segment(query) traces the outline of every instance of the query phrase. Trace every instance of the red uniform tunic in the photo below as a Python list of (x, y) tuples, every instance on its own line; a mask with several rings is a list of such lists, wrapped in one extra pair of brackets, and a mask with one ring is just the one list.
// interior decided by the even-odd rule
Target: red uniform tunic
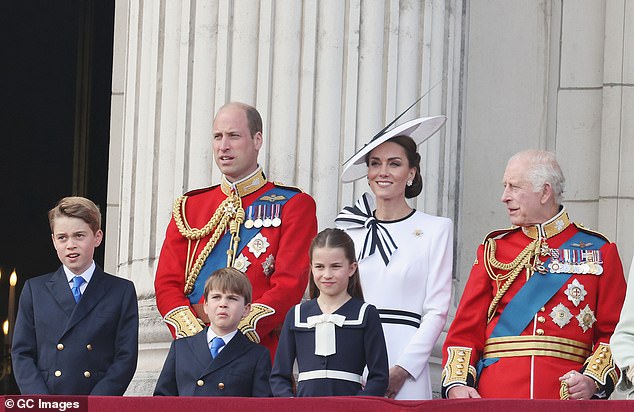
[[(236, 254), (241, 256), (240, 269), (247, 274), (253, 289), (253, 303), (250, 315), (238, 327), (251, 338), (267, 347), (273, 357), (277, 345), (279, 329), (288, 310), (300, 301), (306, 288), (309, 270), (308, 248), (317, 228), (314, 199), (297, 189), (290, 189), (298, 192), (280, 207), (281, 224), (277, 226), (262, 227), (258, 235), (263, 237), (258, 251), (246, 246)], [(157, 306), (174, 336), (191, 336), (202, 329), (196, 318), (203, 318), (204, 313), (196, 313), (184, 291), (187, 277), (186, 267), (190, 267), (207, 244), (213, 232), (198, 241), (190, 241), (182, 235), (172, 215), (161, 251), (155, 281)], [(207, 224), (218, 207), (227, 197), (221, 185), (188, 193), (182, 214), (185, 225), (191, 228), (202, 228)], [(248, 193), (240, 199), (244, 209), (267, 194), (278, 186), (266, 180), (261, 172), (257, 172), (248, 182), (243, 182), (237, 188), (248, 188), (237, 193)], [(221, 252), (220, 267), (226, 267), (226, 250), (212, 250), (212, 254)], [(261, 187), (251, 192), (257, 185)], [(203, 302), (202, 295), (198, 302)], [(197, 283), (195, 287), (203, 287)]]
[[(593, 233), (596, 243), (605, 243), (594, 256), (602, 256), (602, 274), (586, 274), (574, 273), (536, 313), (517, 339), (513, 337), (487, 341), (509, 302), (527, 282), (526, 269), (522, 271), (505, 293), (492, 313), (491, 320), (487, 324), (489, 307), (503, 281), (497, 282), (489, 276), (485, 266), (490, 265), (490, 256), (486, 257), (484, 244), (478, 248), (477, 257), (443, 347), (443, 396), (447, 396), (447, 390), (456, 385), (475, 386), (482, 397), (501, 398), (560, 398), (560, 376), (571, 370), (577, 370), (594, 379), (603, 395), (609, 396), (617, 380), (617, 375), (608, 345), (618, 319), (624, 297), (625, 285), (621, 261), (615, 244)], [(558, 249), (582, 229), (571, 223), (563, 209), (556, 217), (538, 227), (510, 229), (495, 241), (495, 258), (499, 262), (510, 263), (533, 241), (540, 230), (545, 234), (545, 241), (549, 250)], [(475, 380), (477, 362), (488, 352), (496, 350), (501, 354), (498, 361), (482, 369), (476, 387)], [(589, 244), (579, 246), (589, 251), (598, 249)], [(494, 273), (504, 275), (504, 270), (494, 269)], [(545, 262), (548, 256), (539, 256), (540, 262)], [(531, 276), (542, 276), (536, 273)]]

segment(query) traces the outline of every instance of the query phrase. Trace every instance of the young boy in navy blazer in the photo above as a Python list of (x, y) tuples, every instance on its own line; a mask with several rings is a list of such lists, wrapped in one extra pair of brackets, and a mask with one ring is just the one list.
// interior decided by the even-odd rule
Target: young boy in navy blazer
[(80, 197), (65, 197), (48, 214), (53, 244), (62, 265), (57, 271), (27, 280), (21, 293), (12, 344), (12, 358), (16, 381), (22, 394), (93, 395), (123, 395), (136, 370), (138, 350), (138, 313), (136, 292), (132, 282), (106, 273), (93, 262), (94, 249), (100, 245), (103, 238), (100, 209), (90, 200)]
[(247, 277), (236, 268), (224, 268), (215, 271), (207, 280), (204, 287), (204, 311), (210, 319), (210, 326), (193, 336), (179, 339), (172, 342), (168, 355), (155, 388), (154, 395), (181, 396), (214, 396), (267, 397), (271, 396), (269, 377), (271, 369), (270, 355), (268, 349), (252, 342), (237, 329), (240, 320), (250, 312), (252, 295), (251, 285)]

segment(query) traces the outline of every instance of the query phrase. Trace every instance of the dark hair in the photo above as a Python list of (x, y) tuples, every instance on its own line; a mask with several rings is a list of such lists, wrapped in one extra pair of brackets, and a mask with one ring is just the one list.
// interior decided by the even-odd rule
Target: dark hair
[[(412, 185), (405, 188), (405, 197), (409, 199), (417, 196), (421, 193), (423, 186), (423, 182), (420, 170), (420, 155), (417, 150), (417, 145), (411, 137), (404, 135), (398, 135), (387, 140), (387, 142), (393, 142), (403, 147), (408, 161), (408, 166), (411, 168), (415, 168), (415, 175), (412, 181)], [(365, 162), (368, 166), (370, 157), (372, 150), (365, 155)]]
[(101, 226), (101, 214), (97, 205), (89, 199), (82, 197), (65, 197), (60, 200), (55, 207), (48, 212), (48, 217), (51, 233), (54, 231), (54, 222), (56, 218), (64, 216), (74, 218), (78, 218), (86, 222), (94, 233), (100, 230)]
[(215, 270), (206, 281), (204, 287), (204, 301), (207, 302), (209, 292), (212, 290), (217, 290), (226, 293), (235, 293), (235, 294), (243, 297), (245, 305), (251, 303), (252, 299), (252, 287), (249, 280), (244, 273), (232, 267), (227, 267)]
[[(354, 243), (348, 234), (342, 230), (334, 228), (327, 228), (318, 233), (312, 241), (309, 250), (309, 257), (312, 266), (313, 254), (315, 248), (341, 248), (344, 252), (346, 258), (351, 263), (357, 262)], [(347, 293), (354, 298), (364, 300), (360, 279), (358, 264), (355, 271), (348, 279)], [(311, 270), (309, 278), (309, 294), (311, 299), (318, 297), (320, 292), (314, 281)]]

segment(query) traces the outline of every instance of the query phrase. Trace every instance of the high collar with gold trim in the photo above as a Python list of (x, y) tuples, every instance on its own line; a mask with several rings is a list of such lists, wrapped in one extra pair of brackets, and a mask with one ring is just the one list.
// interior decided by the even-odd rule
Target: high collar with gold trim
[(554, 217), (543, 223), (521, 228), (525, 235), (533, 239), (548, 239), (562, 232), (572, 223), (569, 218), (566, 209), (562, 206), (561, 210)]
[(228, 181), (225, 175), (222, 176), (221, 183), (221, 189), (224, 194), (228, 196), (235, 192), (239, 197), (243, 197), (255, 192), (264, 186), (268, 182), (263, 172), (261, 167), (258, 167), (252, 174), (236, 182), (232, 183)]

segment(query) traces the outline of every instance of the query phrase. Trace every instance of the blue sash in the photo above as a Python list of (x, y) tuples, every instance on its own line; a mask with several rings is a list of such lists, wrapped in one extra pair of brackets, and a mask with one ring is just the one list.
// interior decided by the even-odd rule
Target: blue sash
[[(489, 338), (508, 336), (519, 336), (532, 320), (536, 314), (570, 278), (573, 274), (553, 273), (540, 274), (536, 272), (516, 294), (506, 306)], [(577, 245), (584, 244), (592, 244), (593, 250), (599, 249), (607, 242), (596, 236), (583, 232), (578, 232), (558, 249), (568, 249), (583, 250)], [(477, 374), (480, 375), (482, 369), (498, 361), (500, 358), (490, 358), (486, 359), (480, 359), (477, 365)], [(550, 257), (544, 264), (546, 268), (550, 262)]]
[[(204, 285), (209, 276), (216, 270), (220, 268), (226, 267), (227, 256), (226, 251), (230, 248), (231, 234), (227, 231), (219, 240), (208, 256), (203, 265), (194, 284), (192, 292), (187, 296), (191, 304), (199, 303), (203, 295)], [(280, 204), (280, 216), (282, 206), (295, 195), (300, 192), (279, 187), (275, 187), (262, 195), (249, 206)], [(243, 250), (250, 240), (260, 232), (261, 228), (256, 228), (246, 229), (243, 224), (240, 228), (240, 241), (238, 245), (238, 253)]]

